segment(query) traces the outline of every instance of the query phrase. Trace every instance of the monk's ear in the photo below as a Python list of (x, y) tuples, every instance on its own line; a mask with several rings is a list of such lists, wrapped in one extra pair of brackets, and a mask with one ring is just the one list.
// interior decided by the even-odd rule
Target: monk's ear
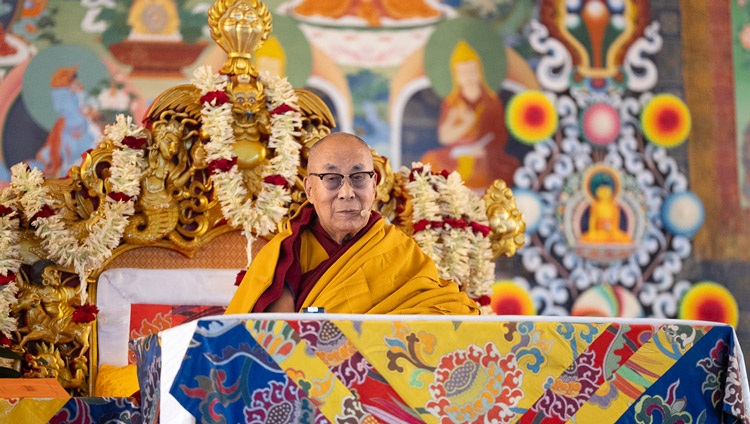
[(305, 177), (303, 180), (304, 189), (306, 196), (307, 199), (310, 204), (313, 204), (311, 193), (312, 191), (311, 182), (309, 177)]

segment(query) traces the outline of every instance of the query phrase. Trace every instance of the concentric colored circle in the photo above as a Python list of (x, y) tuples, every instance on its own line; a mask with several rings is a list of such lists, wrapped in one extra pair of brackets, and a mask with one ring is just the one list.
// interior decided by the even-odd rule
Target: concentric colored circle
[(498, 315), (536, 315), (536, 309), (529, 292), (511, 280), (497, 280), (492, 287), (493, 292), (490, 305), (493, 311)]
[(675, 147), (683, 143), (686, 139), (691, 129), (691, 116), (686, 105), (681, 99), (674, 95), (668, 94), (660, 94), (655, 96), (647, 103), (642, 112), (641, 117), (641, 123), (643, 132), (647, 139), (656, 145), (667, 148)]
[(558, 117), (553, 103), (543, 92), (535, 90), (528, 90), (519, 93), (512, 97), (508, 105), (506, 113), (506, 120), (508, 128), (515, 138), (520, 141), (527, 144), (534, 144), (548, 139), (553, 135), (557, 128), (558, 124)]
[(570, 315), (575, 316), (604, 317), (621, 317), (636, 318), (645, 316), (641, 305), (635, 295), (624, 287), (617, 285), (602, 284), (590, 288), (579, 295), (572, 306)]
[(671, 194), (664, 202), (661, 210), (662, 220), (666, 229), (674, 234), (687, 237), (692, 238), (695, 234), (703, 225), (705, 218), (705, 211), (702, 203), (699, 197), (693, 193), (688, 191)]
[(607, 103), (595, 103), (584, 110), (581, 119), (581, 128), (585, 139), (595, 145), (603, 146), (611, 143), (615, 141), (620, 133), (620, 117), (618, 111), (611, 105)]
[(543, 205), (542, 200), (538, 193), (527, 189), (513, 188), (513, 194), (518, 210), (522, 213), (526, 228), (526, 233), (533, 233), (537, 231), (543, 214)]
[(727, 323), (733, 326), (737, 326), (739, 317), (739, 311), (737, 301), (727, 288), (717, 282), (711, 281), (703, 281), (697, 283), (685, 293), (680, 303), (678, 314), (678, 318), (682, 319), (710, 321)]

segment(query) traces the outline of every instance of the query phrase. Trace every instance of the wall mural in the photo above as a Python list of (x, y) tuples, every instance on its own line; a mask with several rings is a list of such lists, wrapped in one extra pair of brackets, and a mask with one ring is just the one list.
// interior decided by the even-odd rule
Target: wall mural
[[(675, 317), (679, 300), (692, 283), (674, 280), (691, 251), (691, 237), (703, 225), (702, 202), (689, 190), (687, 179), (668, 150), (686, 141), (690, 128), (690, 115), (684, 103), (675, 95), (653, 92), (659, 74), (649, 56), (658, 53), (661, 46), (658, 22), (649, 22), (647, 1), (616, 4), (596, 2), (563, 5), (542, 2), (538, 21), (531, 21), (531, 45), (543, 56), (536, 70), (546, 96), (530, 99), (512, 99), (509, 114), (523, 122), (509, 124), (520, 137), (534, 144), (534, 151), (528, 154), (514, 179), (518, 200), (535, 214), (527, 214), (527, 222), (533, 233), (529, 244), (521, 251), (523, 267), (531, 273), (531, 293), (544, 314), (553, 314)], [(558, 124), (549, 138), (537, 139), (534, 124), (557, 118)], [(530, 117), (538, 114), (558, 114), (550, 117)]]
[[(498, 177), (511, 186), (527, 223), (527, 245), (518, 252), (515, 269), (500, 266), (493, 305), (501, 313), (709, 318), (737, 324), (736, 299), (718, 283), (693, 281), (681, 273), (692, 252), (692, 239), (704, 222), (703, 202), (691, 191), (685, 168), (671, 154), (689, 140), (691, 116), (679, 93), (658, 92), (659, 70), (653, 59), (662, 53), (661, 24), (652, 18), (649, 0), (523, 1), (490, 0), (350, 1), (276, 0), (265, 2), (274, 15), (272, 36), (255, 54), (258, 70), (287, 76), (294, 86), (311, 89), (328, 103), (340, 130), (358, 133), (396, 168), (419, 160), (461, 174), (469, 187), (481, 193)], [(179, 0), (1, 1), (0, 10), (0, 185), (8, 183), (10, 166), (23, 160), (52, 176), (63, 176), (97, 140), (105, 125), (120, 113), (140, 118), (155, 95), (187, 79), (195, 67), (209, 63), (217, 70), (224, 61), (223, 52), (210, 43), (205, 23), (209, 2)], [(701, 302), (717, 302), (712, 316), (694, 315)], [(686, 295), (695, 299), (692, 310), (679, 310)]]
[(747, 72), (750, 67), (750, 3), (745, 1), (732, 2), (732, 31), (734, 43), (732, 51), (734, 60), (736, 125), (737, 137), (738, 165), (738, 179), (741, 190), (741, 204), (744, 209), (750, 208), (750, 99), (745, 95), (750, 89), (750, 77)]

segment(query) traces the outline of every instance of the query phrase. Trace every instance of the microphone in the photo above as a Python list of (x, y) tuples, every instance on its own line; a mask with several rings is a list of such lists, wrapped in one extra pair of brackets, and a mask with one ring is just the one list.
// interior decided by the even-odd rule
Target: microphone
[(363, 218), (368, 216), (370, 214), (370, 210), (368, 209), (365, 209), (361, 210), (360, 214)]

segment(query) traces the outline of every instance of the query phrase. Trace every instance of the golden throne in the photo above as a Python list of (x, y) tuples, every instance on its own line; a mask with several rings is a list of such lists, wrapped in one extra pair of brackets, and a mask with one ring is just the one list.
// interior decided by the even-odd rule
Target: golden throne
[[(323, 101), (307, 90), (290, 88), (285, 80), (257, 74), (252, 61), (253, 53), (267, 38), (271, 30), (271, 14), (260, 0), (217, 0), (207, 13), (212, 38), (228, 55), (219, 74), (200, 68), (191, 84), (175, 86), (156, 98), (139, 127), (131, 118), (120, 117), (108, 127), (101, 142), (63, 179), (42, 180), (23, 164), (15, 166), (11, 188), (2, 194), (5, 203), (15, 205), (19, 243), (16, 274), (20, 290), (14, 313), (19, 322), (16, 348), (26, 355), (21, 367), (26, 376), (54, 376), (74, 395), (92, 395), (98, 371), (108, 360), (100, 360), (101, 347), (116, 345), (112, 337), (129, 337), (127, 330), (110, 331), (111, 322), (127, 315), (128, 302), (155, 303), (170, 301), (156, 298), (158, 289), (187, 296), (180, 303), (225, 306), (234, 286), (233, 274), (246, 267), (256, 251), (305, 200), (303, 187), (308, 149), (335, 127), (334, 119)], [(509, 188), (500, 179), (481, 197), (474, 195), (479, 202), (482, 216), (472, 218), (488, 228), (486, 253), (479, 262), (493, 262), (501, 256), (512, 256), (523, 243), (524, 224)], [(376, 209), (388, 220), (413, 236), (416, 231), (415, 200), (411, 184), (415, 172), (428, 181), (454, 178), (445, 173), (430, 173), (429, 167), (394, 171), (386, 158), (373, 151), (378, 177)], [(37, 309), (46, 300), (36, 292), (45, 291), (61, 307), (54, 313)], [(424, 248), (440, 239), (434, 234), (421, 242)], [(471, 290), (471, 275), (459, 282), (464, 289)], [(86, 305), (96, 305), (99, 310), (95, 322), (84, 318), (95, 316), (95, 309)], [(46, 357), (56, 359), (45, 366), (39, 364)], [(135, 300), (122, 293), (133, 289)], [(477, 290), (469, 295), (476, 298), (484, 294)]]

